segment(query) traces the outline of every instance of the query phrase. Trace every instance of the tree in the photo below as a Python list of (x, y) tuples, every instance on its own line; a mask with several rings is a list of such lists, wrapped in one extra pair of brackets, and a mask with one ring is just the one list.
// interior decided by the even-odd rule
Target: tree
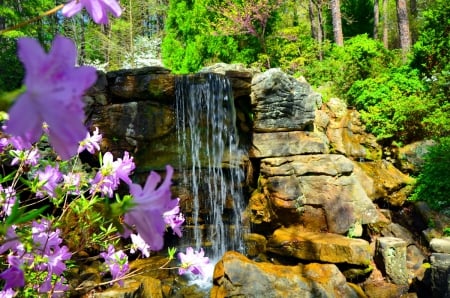
[[(324, 2), (321, 0), (309, 0), (308, 6), (308, 10), (312, 37), (316, 40), (320, 48), (326, 38), (324, 27), (324, 21), (323, 10)], [(319, 59), (322, 60), (323, 58), (323, 51), (319, 49)]]
[(332, 17), (333, 31), (335, 44), (339, 46), (343, 46), (344, 44), (342, 26), (342, 20), (340, 6), (340, 0), (330, 0), (330, 4)]
[(388, 25), (388, 0), (383, 0), (383, 15), (382, 19), (383, 25), (383, 43), (385, 48), (387, 49), (389, 48), (389, 44)]
[(396, 0), (397, 16), (398, 28), (399, 32), (400, 46), (402, 50), (404, 57), (406, 57), (406, 55), (409, 51), (411, 47), (411, 36), (409, 24), (409, 17), (407, 9), (406, 0)]
[(374, 5), (373, 3), (374, 10), (373, 8), (374, 13), (374, 17), (373, 36), (374, 39), (378, 39), (378, 35), (379, 19), (379, 0), (374, 0)]

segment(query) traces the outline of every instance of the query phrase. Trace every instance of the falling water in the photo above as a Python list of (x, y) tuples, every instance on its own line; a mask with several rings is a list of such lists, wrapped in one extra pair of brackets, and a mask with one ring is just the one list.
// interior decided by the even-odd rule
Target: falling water
[(178, 77), (176, 85), (177, 136), (180, 148), (180, 164), (179, 168), (183, 176), (183, 184), (190, 188), (192, 193), (191, 213), (188, 218), (183, 239), (192, 240), (187, 245), (194, 246), (198, 249), (206, 246), (211, 258), (218, 258), (227, 250), (243, 251), (242, 236), (244, 229), (241, 224), (241, 215), (243, 204), (243, 196), (241, 186), (243, 179), (243, 171), (240, 165), (242, 155), (238, 147), (238, 138), (235, 123), (235, 112), (233, 96), (229, 80), (225, 76), (211, 73), (198, 74)]

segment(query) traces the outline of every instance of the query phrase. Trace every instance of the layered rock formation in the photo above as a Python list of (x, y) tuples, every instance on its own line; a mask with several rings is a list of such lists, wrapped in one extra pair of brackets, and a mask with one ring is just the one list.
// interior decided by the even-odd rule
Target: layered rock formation
[[(216, 297), (240, 296), (250, 297), (365, 297), (363, 292), (377, 292), (378, 297), (396, 297), (406, 292), (413, 280), (423, 279), (422, 263), (427, 261), (417, 242), (406, 238), (392, 222), (392, 213), (384, 208), (388, 206), (403, 206), (413, 180), (382, 158), (382, 149), (373, 136), (366, 133), (357, 111), (335, 98), (324, 104), (307, 83), (298, 81), (275, 68), (261, 74), (240, 67), (221, 65), (204, 70), (219, 72), (228, 77), (232, 85), (237, 111), (237, 125), (241, 135), (241, 145), (248, 150), (244, 163), (246, 171), (245, 184), (247, 204), (244, 219), (252, 225), (252, 233), (246, 236), (247, 254), (254, 261), (234, 252), (226, 253), (216, 266), (211, 296)], [(103, 149), (115, 152), (127, 150), (135, 154), (138, 170), (160, 169), (167, 163), (177, 164), (178, 149), (174, 147), (175, 124), (174, 120), (175, 76), (161, 67), (110, 73), (102, 77), (90, 94), (90, 125), (99, 127), (104, 136)], [(192, 192), (176, 183), (172, 191), (185, 202)], [(393, 264), (389, 251), (402, 254), (403, 261)], [(188, 212), (189, 204), (184, 204), (183, 209)], [(349, 283), (353, 280), (359, 282), (359, 286)]]

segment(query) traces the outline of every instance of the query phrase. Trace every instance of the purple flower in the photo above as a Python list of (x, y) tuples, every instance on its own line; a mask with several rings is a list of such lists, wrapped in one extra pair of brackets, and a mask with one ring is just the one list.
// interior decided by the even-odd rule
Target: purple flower
[(9, 142), (7, 138), (0, 138), (0, 153), (1, 153), (5, 150), (3, 149), (9, 145)]
[(58, 166), (52, 167), (51, 165), (47, 165), (44, 171), (38, 171), (37, 174), (40, 183), (44, 183), (43, 184), (40, 190), (36, 193), (36, 196), (41, 198), (44, 197), (45, 193), (54, 198), (55, 196), (54, 190), (55, 190), (58, 184), (62, 179), (62, 175), (60, 171), (59, 170)]
[[(100, 256), (104, 258), (105, 262), (108, 266), (112, 276), (113, 280), (119, 279), (124, 276), (129, 270), (128, 258), (126, 254), (122, 250), (116, 251), (115, 250), (113, 245), (109, 245), (107, 252), (100, 253)], [(122, 286), (124, 282), (120, 280), (118, 283)]]
[(59, 228), (54, 231), (50, 231), (51, 225), (50, 221), (42, 218), (41, 223), (34, 221), (32, 223), (32, 238), (34, 243), (37, 247), (35, 248), (40, 250), (42, 254), (51, 255), (52, 251), (56, 251), (60, 249), (59, 246), (62, 242), (62, 240), (59, 236), (60, 232)]
[(80, 194), (81, 174), (79, 173), (70, 172), (66, 175), (63, 175), (64, 184), (64, 188), (67, 189), (70, 194), (78, 195)]
[(18, 56), (24, 65), (26, 73), (24, 82), (27, 88), (25, 93), (20, 95), (9, 112), (10, 119), (7, 123), (5, 132), (13, 136), (19, 137), (25, 143), (34, 143), (39, 140), (43, 130), (42, 126), (44, 122), (48, 125), (49, 133), (49, 141), (53, 148), (63, 159), (67, 159), (76, 154), (79, 142), (85, 137), (87, 131), (84, 125), (84, 104), (82, 100), (83, 93), (96, 81), (96, 70), (92, 67), (75, 67), (77, 56), (75, 44), (72, 40), (58, 35), (53, 42), (51, 49), (47, 55), (36, 39), (21, 37), (18, 41)]
[(81, 11), (84, 6), (93, 19), (95, 23), (102, 24), (108, 24), (108, 12), (110, 12), (116, 17), (120, 17), (122, 10), (116, 0), (73, 0), (65, 5), (62, 10), (62, 14), (67, 17), (71, 17)]
[(137, 249), (141, 251), (142, 255), (145, 257), (149, 257), (150, 255), (150, 247), (142, 238), (139, 234), (132, 234), (130, 235), (132, 242), (132, 246), (130, 250), (131, 253), (135, 253)]
[(0, 297), (3, 298), (11, 298), (15, 297), (16, 292), (13, 289), (9, 288), (10, 289), (0, 291)]
[(64, 292), (68, 290), (69, 286), (62, 283), (66, 281), (64, 277), (60, 277), (60, 281), (58, 279), (52, 287), (52, 278), (51, 274), (48, 274), (48, 275), (43, 283), (39, 286), (38, 291), (39, 293), (43, 293), (47, 294), (51, 292), (52, 292), (51, 298), (58, 297), (63, 297), (65, 296)]
[(99, 133), (98, 127), (97, 126), (91, 137), (88, 131), (86, 138), (80, 142), (78, 149), (78, 153), (80, 153), (86, 150), (92, 154), (96, 153), (95, 152), (100, 150), (100, 145), (99, 145), (102, 139), (102, 135), (100, 134)]
[(66, 269), (65, 261), (69, 260), (70, 259), (72, 255), (69, 250), (67, 246), (63, 246), (61, 247), (57, 246), (57, 248), (52, 250), (50, 255), (44, 255), (48, 258), (48, 262), (46, 265), (48, 266), (48, 270), (49, 272), (57, 275), (61, 275)]
[(183, 215), (180, 211), (179, 202), (179, 198), (176, 199), (178, 203), (173, 209), (166, 212), (163, 215), (165, 223), (172, 228), (173, 232), (179, 236), (180, 237), (182, 237), (182, 234), (181, 227), (185, 220)]
[(10, 186), (3, 188), (1, 184), (0, 187), (0, 202), (2, 206), (3, 211), (4, 212), (0, 212), (0, 216), (2, 213), (5, 215), (10, 215), (12, 211), (12, 208), (16, 201), (16, 193), (14, 188)]
[(121, 180), (130, 185), (132, 182), (129, 176), (134, 169), (135, 165), (133, 161), (133, 158), (129, 156), (128, 152), (124, 152), (124, 158), (122, 159), (120, 158), (113, 162), (113, 157), (110, 152), (106, 152), (102, 160), (102, 165), (100, 169), (94, 178), (91, 182), (92, 184), (91, 193), (98, 191), (112, 198), (113, 192), (118, 186)]
[[(130, 185), (130, 193), (132, 193), (134, 206), (124, 216), (124, 223), (129, 226), (135, 226), (136, 230), (146, 243), (154, 250), (161, 250), (164, 244), (163, 237), (165, 231), (166, 223), (163, 216), (164, 213), (174, 209), (178, 204), (178, 200), (171, 200), (171, 194), (170, 187), (173, 169), (170, 165), (165, 168), (167, 172), (165, 179), (161, 185), (157, 188), (161, 178), (157, 173), (153, 172), (150, 173), (143, 189), (137, 184)], [(124, 236), (130, 233), (127, 229)]]
[(3, 290), (7, 290), (11, 288), (19, 287), (23, 287), (25, 284), (24, 272), (18, 267), (16, 266), (11, 266), (0, 274), (0, 278), (5, 280), (5, 285), (3, 289)]
[(202, 247), (199, 252), (195, 251), (191, 246), (186, 249), (186, 254), (182, 253), (178, 253), (178, 257), (181, 263), (181, 268), (179, 268), (179, 274), (181, 275), (187, 273), (185, 272), (190, 272), (196, 275), (200, 275), (205, 276), (206, 267), (209, 265), (209, 258), (204, 256), (204, 252)]
[(11, 163), (12, 167), (13, 165), (17, 165), (23, 162), (24, 166), (33, 166), (37, 165), (39, 160), (40, 156), (39, 152), (37, 148), (34, 148), (30, 150), (25, 150), (19, 149), (21, 150), (11, 150), (10, 152), (15, 156), (12, 161)]
[(7, 230), (5, 238), (2, 245), (0, 247), (0, 254), (2, 254), (7, 251), (11, 250), (15, 252), (24, 252), (24, 248), (22, 244), (18, 239), (18, 237), (15, 231), (16, 226), (12, 224)]

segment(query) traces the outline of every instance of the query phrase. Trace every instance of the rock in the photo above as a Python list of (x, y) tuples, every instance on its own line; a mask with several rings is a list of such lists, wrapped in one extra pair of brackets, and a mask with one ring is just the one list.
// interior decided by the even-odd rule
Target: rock
[(143, 297), (143, 287), (142, 283), (131, 278), (123, 280), (124, 283), (122, 287), (116, 284), (113, 286), (108, 288), (102, 292), (95, 291), (92, 297), (99, 298), (136, 298)]
[(436, 142), (433, 140), (423, 140), (425, 141), (420, 141), (409, 144), (403, 147), (398, 148), (397, 152), (396, 161), (396, 166), (403, 172), (413, 173), (415, 174), (419, 172), (424, 163), (424, 158), (427, 153), (432, 146), (436, 145)]
[(114, 103), (128, 101), (147, 100), (154, 100), (167, 103), (173, 103), (173, 99), (175, 98), (175, 75), (170, 73), (170, 70), (160, 67), (144, 67), (144, 68), (113, 71), (106, 74), (110, 93), (109, 103)]
[(353, 109), (348, 108), (346, 104), (341, 100), (336, 98), (332, 98), (324, 105), (323, 110), (329, 115), (329, 122), (326, 129), (326, 133), (330, 142), (331, 152), (343, 154), (352, 159), (359, 160), (377, 160), (381, 158), (382, 154), (381, 146), (377, 144), (376, 139), (374, 136), (365, 132), (365, 128), (362, 124), (359, 112)]
[(430, 258), (431, 262), (431, 281), (432, 297), (439, 298), (446, 298), (450, 297), (450, 254), (438, 253), (432, 253)]
[(399, 238), (405, 241), (408, 246), (415, 243), (414, 236), (409, 230), (402, 226), (396, 223), (391, 223), (381, 230), (381, 235), (385, 237), (392, 237)]
[[(316, 297), (334, 297), (338, 298), (343, 297), (360, 297), (357, 290), (346, 282), (345, 278), (335, 265), (331, 264), (322, 264), (312, 263), (307, 265), (287, 266), (253, 262), (237, 252), (227, 252), (215, 266), (214, 275), (214, 283), (210, 297), (256, 297), (260, 298), (285, 297), (311, 298)], [(359, 288), (359, 293), (363, 292)]]
[(406, 242), (401, 239), (393, 237), (381, 237), (377, 239), (377, 253), (375, 259), (378, 263), (379, 268), (381, 268), (382, 272), (385, 272), (388, 280), (395, 284), (400, 285), (408, 285), (408, 273), (406, 265)]
[(276, 230), (270, 238), (267, 244), (267, 251), (286, 256), (295, 257), (302, 260), (306, 260), (315, 262), (342, 263), (366, 266), (369, 266), (372, 259), (369, 243), (362, 239), (355, 239), (335, 234), (327, 233), (305, 232), (299, 231), (293, 226), (288, 228), (280, 228)]
[(373, 200), (384, 198), (389, 204), (396, 206), (401, 206), (407, 198), (410, 192), (405, 192), (403, 196), (394, 196), (395, 193), (401, 191), (406, 186), (414, 183), (414, 179), (402, 173), (389, 162), (382, 160), (367, 162), (354, 162), (355, 166), (355, 174), (358, 179), (365, 187), (367, 195)]
[[(164, 168), (166, 163), (157, 162), (156, 156), (164, 156), (165, 161), (170, 160), (172, 165), (178, 161), (178, 148), (175, 148), (173, 140), (176, 140), (174, 116), (174, 112), (168, 107), (164, 105), (144, 101), (142, 102), (131, 102), (120, 104), (113, 104), (102, 107), (97, 107), (91, 117), (92, 126), (98, 127), (103, 136), (102, 143), (102, 150), (109, 151), (117, 156), (121, 156), (123, 151), (135, 153), (141, 151), (134, 156), (142, 167), (159, 168)], [(143, 159), (147, 155), (152, 157)]]
[(241, 96), (248, 97), (251, 92), (251, 82), (253, 77), (255, 73), (259, 73), (259, 70), (247, 68), (241, 64), (236, 64), (216, 63), (216, 64), (202, 68), (199, 72), (210, 72), (222, 74), (228, 77), (230, 81), (233, 91), (233, 95), (236, 101), (239, 101)]
[(244, 239), (246, 250), (246, 255), (250, 257), (255, 257), (266, 252), (267, 239), (262, 235), (261, 235), (254, 233), (250, 233), (246, 235), (245, 234)]
[(430, 246), (433, 251), (439, 253), (445, 253), (450, 254), (450, 238), (448, 237), (444, 237), (446, 238), (433, 238), (430, 242)]
[(285, 157), (279, 157), (265, 158), (261, 160), (261, 174), (267, 177), (293, 175), (297, 177), (314, 174), (315, 175), (335, 176), (350, 175), (353, 170), (353, 166), (352, 162), (342, 155), (328, 154), (315, 155), (300, 155)]
[(253, 135), (252, 146), (249, 152), (249, 156), (253, 158), (277, 157), (284, 156), (288, 156), (304, 154), (313, 154), (328, 153), (328, 146), (324, 141), (317, 133), (300, 131), (294, 131), (290, 132), (264, 133), (254, 133)]
[(263, 73), (257, 74), (253, 77), (251, 99), (254, 116), (254, 132), (261, 132), (289, 131), (300, 130), (308, 130), (307, 128), (312, 126), (314, 120), (316, 108), (321, 107), (321, 98), (319, 94), (313, 92), (310, 85), (306, 83), (302, 83), (278, 69), (270, 69)]
[(309, 155), (261, 159), (261, 177), (259, 182), (266, 198), (270, 200), (271, 212), (276, 214), (280, 223), (286, 225), (299, 223), (313, 231), (317, 231), (317, 224), (314, 228), (308, 224), (320, 219), (318, 215), (323, 214), (325, 225), (320, 224), (320, 229), (333, 233), (344, 234), (357, 222), (364, 224), (373, 223), (378, 220), (378, 214), (375, 205), (367, 196), (356, 177), (352, 175), (353, 163), (342, 155), (323, 155)]
[[(396, 298), (409, 297), (403, 295), (407, 295), (408, 290), (408, 286), (402, 285), (398, 285), (390, 283), (384, 282), (378, 282), (376, 283), (365, 283), (363, 287), (364, 292), (368, 298)], [(410, 297), (412, 298), (415, 296)]]

